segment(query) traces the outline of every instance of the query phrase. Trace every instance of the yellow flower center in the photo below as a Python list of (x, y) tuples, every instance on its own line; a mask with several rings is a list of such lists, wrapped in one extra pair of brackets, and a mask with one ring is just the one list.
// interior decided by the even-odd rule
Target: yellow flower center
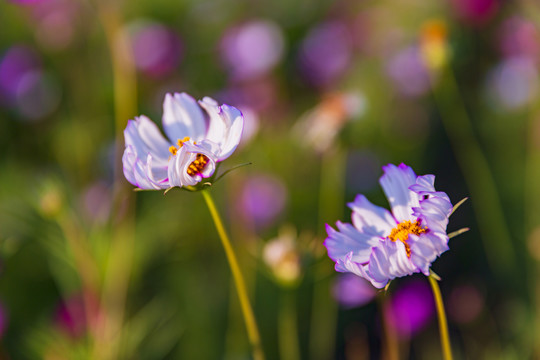
[(397, 225), (391, 232), (389, 236), (389, 239), (394, 242), (400, 240), (405, 246), (406, 252), (408, 257), (412, 256), (409, 244), (407, 242), (409, 234), (419, 235), (426, 232), (428, 230), (427, 227), (421, 227), (420, 222), (417, 220), (413, 222), (409, 221), (404, 221)]
[(192, 162), (189, 166), (187, 170), (187, 173), (191, 176), (193, 176), (203, 171), (205, 165), (208, 163), (209, 159), (205, 155), (201, 154), (197, 154), (196, 160)]
[[(193, 176), (199, 173), (201, 173), (204, 168), (209, 161), (208, 157), (200, 153), (196, 155), (196, 160), (192, 162), (189, 166), (187, 170), (188, 175)], [(178, 148), (173, 145), (169, 147), (169, 151), (170, 151), (172, 155), (176, 155), (179, 149), (181, 149), (185, 142), (190, 141), (190, 137), (187, 136), (182, 139), (178, 139), (177, 142)], [(196, 142), (193, 143), (196, 144)]]
[(177, 140), (178, 148), (173, 145), (172, 144), (169, 148), (169, 151), (174, 155), (176, 155), (178, 150), (182, 147), (184, 143), (190, 140), (190, 137), (187, 136), (182, 139), (179, 139)]

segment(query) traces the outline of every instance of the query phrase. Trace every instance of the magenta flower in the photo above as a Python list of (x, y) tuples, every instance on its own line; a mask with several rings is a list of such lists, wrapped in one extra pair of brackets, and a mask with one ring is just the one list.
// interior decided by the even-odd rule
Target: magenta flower
[(337, 231), (327, 224), (328, 237), (325, 242), (329, 257), (336, 262), (336, 270), (340, 272), (351, 272), (370, 281), (376, 288), (383, 288), (389, 280), (419, 272), (429, 275), (430, 265), (437, 257), (448, 249), (449, 238), (446, 232), (449, 217), (452, 212), (453, 207), (446, 193), (434, 191), (434, 175), (417, 176), (412, 169), (404, 164), (397, 166), (390, 164), (383, 168), (384, 174), (380, 179), (380, 183), (391, 206), (392, 213), (385, 209), (374, 205), (362, 195), (358, 195), (355, 201), (348, 206), (353, 210), (352, 219), (353, 224), (337, 222)]
[(240, 111), (234, 107), (225, 104), (220, 106), (216, 101), (208, 97), (198, 102), (186, 93), (166, 94), (163, 106), (163, 128), (169, 139), (162, 136), (156, 124), (144, 115), (129, 121), (124, 133), (126, 148), (122, 159), (124, 175), (129, 182), (141, 189), (152, 190), (166, 189), (174, 187), (193, 187), (205, 178), (213, 177), (217, 163), (229, 157), (238, 146), (243, 128), (243, 117)]

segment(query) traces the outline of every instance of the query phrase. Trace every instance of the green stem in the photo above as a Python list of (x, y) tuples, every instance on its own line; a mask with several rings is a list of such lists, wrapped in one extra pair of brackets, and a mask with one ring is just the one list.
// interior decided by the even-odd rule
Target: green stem
[(239, 299), (247, 330), (249, 340), (252, 346), (253, 356), (255, 360), (263, 360), (264, 356), (261, 345), (260, 336), (252, 308), (249, 299), (244, 279), (242, 274), (235, 254), (230, 241), (223, 224), (212, 197), (207, 190), (201, 191), (210, 212), (226, 254), (234, 281)]
[(431, 286), (435, 301), (436, 305), (438, 318), (439, 322), (439, 328), (444, 360), (453, 360), (452, 354), (449, 337), (448, 330), (448, 326), (441, 294), (440, 289), (438, 283), (432, 273), (428, 278)]
[(282, 302), (280, 310), (279, 323), (279, 338), (280, 356), (282, 360), (295, 360), (300, 359), (300, 351), (298, 341), (295, 293), (296, 289), (282, 289)]

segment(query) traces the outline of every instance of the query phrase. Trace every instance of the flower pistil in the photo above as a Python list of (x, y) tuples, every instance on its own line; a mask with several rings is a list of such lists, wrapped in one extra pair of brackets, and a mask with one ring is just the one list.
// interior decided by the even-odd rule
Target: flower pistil
[(409, 234), (419, 235), (424, 233), (428, 230), (427, 227), (421, 227), (418, 220), (412, 222), (408, 220), (400, 223), (394, 228), (390, 232), (389, 239), (394, 242), (398, 240), (402, 242), (405, 246), (406, 252), (408, 257), (410, 258), (411, 254), (410, 246), (407, 242)]
[(192, 162), (189, 166), (187, 170), (187, 173), (191, 176), (193, 176), (199, 173), (201, 173), (204, 168), (204, 167), (208, 162), (209, 161), (208, 157), (204, 155), (199, 153), (200, 154), (197, 154), (196, 160)]

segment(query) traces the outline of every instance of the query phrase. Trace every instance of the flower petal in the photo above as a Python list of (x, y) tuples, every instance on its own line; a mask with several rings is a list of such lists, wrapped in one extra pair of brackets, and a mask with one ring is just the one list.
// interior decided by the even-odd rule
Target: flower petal
[(206, 97), (198, 103), (207, 111), (210, 117), (208, 131), (206, 135), (207, 139), (219, 145), (220, 150), (216, 155), (218, 156), (217, 161), (221, 161), (229, 157), (235, 150), (239, 143), (243, 128), (244, 119), (242, 113), (234, 107), (225, 104), (221, 106), (213, 99), (209, 97)]
[(373, 236), (384, 237), (388, 236), (393, 228), (398, 224), (389, 211), (381, 207), (374, 205), (363, 195), (358, 195), (353, 202), (347, 205), (353, 210), (352, 219), (353, 224), (359, 231)]
[(161, 134), (156, 124), (147, 117), (143, 115), (142, 116), (136, 117), (135, 120), (130, 120), (124, 132), (125, 142), (126, 146), (133, 146), (137, 156), (140, 159), (146, 158), (148, 153), (152, 153), (154, 157), (155, 161), (162, 163), (167, 161), (169, 154), (168, 150), (170, 143)]
[(359, 263), (366, 263), (369, 259), (372, 247), (377, 245), (378, 239), (360, 232), (350, 224), (337, 221), (336, 225), (339, 231), (334, 230), (331, 226), (326, 225), (326, 228), (328, 236), (324, 242), (330, 258), (335, 261), (340, 258), (344, 257), (347, 253), (352, 253), (352, 261)]
[(175, 93), (174, 95), (166, 94), (163, 106), (163, 115), (162, 119), (164, 131), (173, 143), (187, 136), (194, 141), (200, 141), (205, 137), (206, 129), (206, 124), (204, 115), (196, 100), (186, 93)]
[(371, 275), (376, 281), (383, 281), (411, 274), (418, 271), (414, 265), (407, 256), (407, 253), (404, 244), (400, 241), (394, 242), (388, 239), (380, 240), (380, 245), (373, 249), (368, 268)]
[(439, 255), (448, 250), (448, 238), (446, 234), (431, 232), (419, 236), (413, 235), (409, 235), (409, 243), (411, 251), (411, 260), (418, 269), (422, 271), (425, 275), (429, 275), (429, 269), (432, 263)]
[(137, 184), (134, 173), (135, 169), (135, 164), (137, 160), (137, 156), (134, 147), (129, 145), (125, 148), (122, 159), (123, 167), (123, 173), (126, 178), (132, 185), (137, 186)]
[(416, 193), (410, 190), (408, 188), (416, 183), (416, 175), (410, 167), (404, 164), (400, 164), (399, 167), (392, 164), (383, 167), (384, 174), (379, 181), (391, 206), (394, 217), (400, 222), (407, 220), (416, 220), (413, 218), (411, 208), (419, 205), (420, 196)]
[(367, 280), (371, 282), (373, 286), (379, 289), (385, 287), (389, 280), (378, 281), (374, 279), (370, 275), (368, 269), (368, 265), (363, 265), (352, 260), (352, 252), (343, 257), (337, 260), (335, 267), (335, 270), (339, 272), (350, 272)]

